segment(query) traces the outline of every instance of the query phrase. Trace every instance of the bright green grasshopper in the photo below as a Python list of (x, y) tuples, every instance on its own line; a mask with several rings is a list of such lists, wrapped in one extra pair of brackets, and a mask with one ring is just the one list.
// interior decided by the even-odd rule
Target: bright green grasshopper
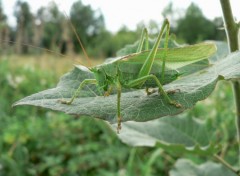
[[(151, 94), (147, 89), (157, 87), (160, 93), (170, 105), (171, 104), (177, 108), (181, 108), (181, 104), (178, 103), (170, 98), (167, 93), (163, 89), (163, 85), (177, 79), (180, 73), (175, 69), (171, 69), (172, 66), (177, 68), (180, 63), (182, 66), (202, 60), (207, 58), (216, 52), (216, 46), (212, 43), (204, 43), (176, 48), (168, 48), (168, 42), (170, 27), (168, 20), (166, 19), (163, 24), (156, 40), (151, 50), (148, 50), (148, 33), (146, 29), (144, 29), (136, 53), (124, 56), (94, 67), (88, 68), (95, 74), (95, 79), (85, 79), (81, 84), (69, 101), (64, 100), (60, 100), (61, 103), (66, 104), (71, 104), (78, 95), (82, 88), (87, 84), (97, 84), (101, 89), (105, 91), (106, 95), (110, 93), (113, 86), (117, 89), (117, 133), (121, 128), (121, 108), (120, 103), (122, 88), (133, 88), (140, 89), (145, 87), (148, 94)], [(164, 48), (158, 48), (162, 37), (164, 33), (166, 31), (164, 46)], [(143, 45), (145, 41), (145, 51), (143, 51)]]

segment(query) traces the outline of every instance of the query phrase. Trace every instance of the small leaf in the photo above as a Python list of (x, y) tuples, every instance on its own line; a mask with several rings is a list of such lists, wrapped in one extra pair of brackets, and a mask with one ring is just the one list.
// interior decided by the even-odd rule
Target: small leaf
[(203, 164), (199, 165), (194, 164), (194, 163), (189, 160), (183, 159), (179, 159), (176, 163), (174, 168), (170, 171), (170, 176), (237, 176), (236, 174), (229, 170), (227, 168), (220, 164), (214, 163), (209, 161)]
[[(146, 146), (151, 147), (158, 146), (169, 152), (178, 154), (187, 153), (191, 153), (203, 155), (208, 155), (213, 154), (219, 151), (219, 146), (214, 146), (212, 133), (206, 128), (206, 124), (204, 122), (198, 121), (192, 118), (183, 116), (170, 117), (172, 118), (167, 117), (142, 123), (143, 122), (126, 122), (122, 124), (123, 128), (121, 132), (118, 136), (123, 142), (131, 146)], [(112, 128), (116, 129), (115, 124)]]

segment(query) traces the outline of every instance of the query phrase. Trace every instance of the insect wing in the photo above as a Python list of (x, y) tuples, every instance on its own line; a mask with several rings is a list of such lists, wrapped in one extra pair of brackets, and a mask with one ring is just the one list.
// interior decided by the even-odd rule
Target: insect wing
[[(216, 47), (214, 43), (207, 42), (193, 45), (188, 45), (180, 47), (174, 48), (167, 48), (166, 65), (167, 67), (173, 69), (177, 69), (195, 62), (206, 59), (213, 55), (216, 51)], [(132, 54), (124, 57), (122, 59), (123, 62), (144, 63), (145, 59), (148, 57), (149, 51), (142, 51), (144, 52)], [(160, 63), (161, 64), (164, 52), (164, 48), (159, 48), (156, 54), (155, 61), (153, 62), (158, 63)]]

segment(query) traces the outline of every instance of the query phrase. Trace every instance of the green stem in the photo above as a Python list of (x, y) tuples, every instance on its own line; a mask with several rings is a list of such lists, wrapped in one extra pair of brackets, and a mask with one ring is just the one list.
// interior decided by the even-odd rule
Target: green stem
[[(230, 52), (233, 52), (239, 50), (238, 39), (238, 35), (239, 27), (237, 23), (234, 20), (232, 12), (231, 7), (229, 0), (220, 0), (222, 9), (225, 26)], [(236, 123), (238, 140), (239, 150), (239, 157), (240, 155), (240, 83), (239, 81), (235, 81), (234, 83), (233, 81), (233, 88), (235, 100), (236, 108)], [(239, 163), (240, 161), (240, 156), (239, 158)]]
[(228, 40), (228, 44), (231, 52), (237, 51), (239, 49), (238, 42), (238, 25), (234, 20), (232, 12), (231, 7), (229, 0), (220, 0), (223, 14), (223, 16), (225, 27), (226, 32)]
[(214, 155), (214, 158), (217, 160), (230, 170), (238, 175), (239, 175), (238, 171), (235, 169), (228, 163), (222, 158), (217, 155)]

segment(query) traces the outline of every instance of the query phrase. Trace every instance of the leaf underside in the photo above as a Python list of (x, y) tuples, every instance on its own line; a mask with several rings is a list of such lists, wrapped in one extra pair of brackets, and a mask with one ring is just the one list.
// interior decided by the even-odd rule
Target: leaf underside
[[(122, 124), (123, 129), (118, 136), (123, 142), (131, 146), (137, 147), (138, 146), (144, 146), (151, 147), (158, 146), (162, 148), (166, 151), (180, 155), (184, 153), (192, 153), (200, 155), (206, 155), (208, 156), (215, 153), (219, 151), (220, 146), (214, 144), (214, 133), (207, 128), (205, 122), (198, 121), (192, 118), (183, 115), (175, 117), (165, 117), (158, 119), (146, 122), (126, 122)], [(113, 129), (116, 129), (116, 125), (112, 125)]]
[[(124, 90), (121, 99), (121, 109), (122, 121), (147, 121), (159, 118), (164, 116), (175, 115), (193, 107), (198, 102), (208, 97), (214, 89), (218, 80), (224, 78), (227, 80), (240, 78), (240, 66), (240, 53), (235, 53), (230, 55), (224, 59), (219, 59), (224, 54), (218, 53), (214, 56), (215, 60), (213, 65), (198, 72), (185, 76), (183, 76), (176, 80), (164, 86), (165, 91), (174, 91), (175, 93), (169, 94), (170, 98), (176, 101), (182, 105), (182, 107), (178, 108), (166, 102), (162, 95), (154, 93), (149, 96), (146, 94), (144, 89), (134, 90)], [(84, 115), (91, 117), (98, 118), (114, 123), (116, 122), (117, 102), (117, 98), (115, 94), (106, 97), (102, 96), (104, 92), (100, 92), (95, 85), (89, 85), (84, 88), (79, 97), (75, 99), (71, 105), (67, 105), (59, 103), (59, 99), (69, 99), (74, 93), (83, 80), (89, 78), (94, 78), (93, 74), (87, 70), (76, 67), (74, 70), (64, 75), (61, 79), (56, 88), (43, 91), (24, 98), (14, 104), (14, 106), (19, 105), (31, 105), (38, 106), (64, 112), (70, 114), (80, 116)]]
[(214, 163), (209, 161), (203, 164), (199, 165), (194, 164), (194, 163), (189, 160), (185, 159), (179, 159), (176, 163), (174, 168), (170, 171), (169, 175), (172, 176), (212, 176), (236, 176), (236, 174), (229, 170), (227, 168), (220, 164)]

